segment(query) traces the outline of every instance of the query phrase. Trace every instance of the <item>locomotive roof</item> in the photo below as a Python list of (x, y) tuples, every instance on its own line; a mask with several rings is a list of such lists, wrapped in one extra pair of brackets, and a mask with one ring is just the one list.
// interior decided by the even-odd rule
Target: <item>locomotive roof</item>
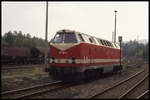
[(56, 32), (64, 32), (62, 31), (69, 32), (75, 32), (75, 31), (67, 29), (63, 29)]
[[(86, 36), (89, 38), (92, 38), (90, 37), (95, 38), (95, 40), (98, 42), (97, 38), (98, 39), (99, 39), (105, 42), (105, 41), (110, 43), (114, 46), (110, 48), (113, 48), (120, 49), (120, 46), (116, 43), (103, 39), (93, 36), (83, 33), (72, 30), (67, 29), (63, 29), (56, 32), (59, 32), (57, 33), (66, 32), (70, 33), (74, 32), (76, 34), (82, 34), (83, 37)], [(109, 47), (111, 46), (101, 45), (104, 46)], [(98, 44), (100, 43), (96, 43), (94, 44)]]

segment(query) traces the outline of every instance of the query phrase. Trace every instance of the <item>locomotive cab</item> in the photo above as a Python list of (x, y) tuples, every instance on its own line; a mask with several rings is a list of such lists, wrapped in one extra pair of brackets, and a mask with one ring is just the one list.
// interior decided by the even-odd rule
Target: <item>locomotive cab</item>
[(80, 57), (78, 43), (79, 45), (79, 41), (77, 35), (74, 31), (65, 30), (61, 30), (57, 32), (50, 44), (50, 53), (51, 51), (50, 55), (49, 66), (49, 71), (51, 76), (58, 76), (58, 77), (63, 75), (65, 74), (67, 75), (74, 72), (76, 70), (74, 69), (76, 66), (76, 59), (79, 59)]

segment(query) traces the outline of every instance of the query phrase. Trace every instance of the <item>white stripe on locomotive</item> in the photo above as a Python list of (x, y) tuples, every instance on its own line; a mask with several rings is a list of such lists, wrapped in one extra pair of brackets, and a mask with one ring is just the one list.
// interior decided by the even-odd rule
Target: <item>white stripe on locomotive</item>
[[(118, 62), (121, 60), (119, 59), (90, 59), (86, 58), (88, 59), (85, 58), (83, 59), (75, 59), (75, 63), (80, 64), (81, 63), (85, 64), (83, 63), (101, 63), (114, 62)], [(72, 59), (55, 59), (55, 63), (72, 63)], [(53, 60), (52, 59), (51, 57), (49, 61), (51, 64)]]

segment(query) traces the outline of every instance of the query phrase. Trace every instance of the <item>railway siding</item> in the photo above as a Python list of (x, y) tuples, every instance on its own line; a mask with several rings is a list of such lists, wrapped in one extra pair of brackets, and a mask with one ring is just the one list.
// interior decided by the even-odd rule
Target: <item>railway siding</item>
[(101, 92), (97, 93), (89, 98), (117, 98), (124, 93), (129, 89), (135, 84), (139, 82), (137, 81), (139, 81), (147, 74), (147, 70), (143, 70), (145, 71), (142, 71), (142, 73), (139, 73), (134, 76), (131, 77), (125, 80), (115, 84), (114, 86), (109, 87)]
[(146, 91), (137, 97), (135, 98), (137, 99), (144, 98), (146, 98), (144, 99), (149, 98), (149, 90)]
[(57, 81), (57, 82), (50, 83), (41, 85), (34, 86), (32, 87), (26, 88), (15, 90), (4, 92), (2, 94), (2, 98), (18, 98), (25, 97), (27, 95), (34, 94), (32, 93), (37, 92), (45, 90), (53, 89), (57, 87), (61, 84), (63, 83), (61, 81)]
[(140, 81), (131, 88), (124, 94), (119, 97), (119, 99), (124, 98), (135, 98), (139, 96), (143, 93), (148, 90), (148, 75), (146, 76)]

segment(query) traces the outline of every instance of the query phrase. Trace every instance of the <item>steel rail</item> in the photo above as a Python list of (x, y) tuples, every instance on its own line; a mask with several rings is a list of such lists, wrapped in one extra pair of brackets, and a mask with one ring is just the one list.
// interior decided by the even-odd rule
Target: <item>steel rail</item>
[(33, 64), (32, 65), (22, 66), (16, 65), (18, 66), (6, 67), (2, 67), (2, 70), (14, 69), (25, 68), (31, 68), (38, 67), (36, 66), (41, 64), (35, 64), (37, 65)]
[(51, 92), (61, 89), (65, 88), (71, 85), (65, 84), (65, 85), (61, 85), (55, 88), (44, 90), (34, 92), (27, 94), (16, 97), (13, 99), (18, 99), (29, 98), (36, 95), (44, 93)]
[(4, 70), (15, 69), (28, 68), (34, 68), (36, 66), (32, 67), (34, 66), (30, 67), (6, 67), (1, 69)]
[(128, 93), (132, 92), (132, 90), (136, 88), (138, 86), (145, 80), (149, 77), (148, 76), (147, 74), (145, 77), (132, 87), (126, 92), (119, 97), (118, 99), (124, 98), (124, 97), (128, 95), (126, 94), (130, 94)]
[(12, 95), (17, 94), (23, 91), (30, 91), (32, 89), (40, 88), (46, 86), (51, 86), (56, 85), (62, 83), (62, 81), (58, 81), (50, 83), (39, 85), (34, 86), (26, 88), (25, 88), (14, 90), (3, 92), (1, 93), (2, 99), (4, 97), (8, 97), (8, 95)]
[(126, 79), (121, 81), (118, 83), (117, 83), (114, 85), (105, 89), (101, 92), (96, 94), (96, 95), (91, 96), (88, 98), (94, 98), (110, 90), (111, 89), (112, 89), (125, 82), (133, 78), (141, 73), (145, 71), (145, 69), (143, 70), (139, 72), (138, 72), (130, 77)]
[(146, 91), (137, 97), (136, 98), (136, 99), (140, 99), (141, 98), (150, 92), (149, 91), (148, 89), (147, 91)]

